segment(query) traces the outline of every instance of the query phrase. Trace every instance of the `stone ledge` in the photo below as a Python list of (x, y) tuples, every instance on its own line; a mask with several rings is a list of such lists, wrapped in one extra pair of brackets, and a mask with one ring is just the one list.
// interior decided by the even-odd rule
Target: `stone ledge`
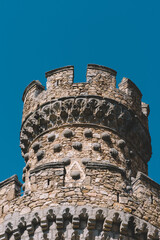
[(8, 184), (13, 182), (20, 187), (22, 186), (21, 182), (18, 180), (18, 176), (16, 175), (14, 175), (9, 178), (1, 182), (0, 183), (0, 188), (4, 187), (4, 186), (8, 185)]
[(51, 163), (47, 163), (39, 166), (30, 171), (30, 175), (38, 172), (42, 170), (44, 170), (50, 168), (64, 168), (64, 163), (62, 162), (49, 162)]
[(105, 66), (94, 64), (88, 64), (87, 66), (87, 70), (90, 69), (95, 70), (99, 70), (103, 71), (108, 72), (116, 76), (117, 74), (118, 73), (114, 70)]
[(72, 70), (74, 71), (74, 66), (64, 66), (66, 67), (57, 68), (49, 71), (45, 73), (45, 77), (47, 78), (54, 74), (65, 71)]
[(152, 186), (159, 190), (160, 190), (160, 184), (159, 184), (143, 173), (142, 172), (138, 172), (135, 180), (132, 185), (134, 186), (134, 184), (135, 186), (138, 181), (139, 180), (140, 180), (144, 181), (148, 183)]
[(45, 88), (38, 80), (34, 80), (25, 88), (22, 98), (23, 103), (28, 92), (31, 88), (35, 86), (41, 90), (44, 90)]
[(125, 87), (127, 91), (128, 90), (134, 89), (134, 92), (137, 92), (140, 98), (142, 98), (142, 94), (138, 87), (134, 84), (136, 83), (134, 83), (129, 79), (124, 77), (120, 83), (118, 85), (120, 90), (124, 91), (122, 90), (124, 86)]
[(112, 164), (106, 163), (90, 162), (89, 161), (86, 165), (86, 168), (93, 169), (104, 169), (113, 170), (120, 173), (125, 176), (126, 174), (125, 169), (124, 169)]

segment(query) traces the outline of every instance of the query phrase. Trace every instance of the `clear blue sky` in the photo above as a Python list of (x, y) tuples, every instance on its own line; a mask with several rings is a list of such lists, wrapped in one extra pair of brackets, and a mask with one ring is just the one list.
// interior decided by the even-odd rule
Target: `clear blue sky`
[(0, 124), (1, 131), (0, 138), (0, 181), (5, 179), (16, 173), (21, 181), (22, 169), (25, 164), (20, 152), (19, 143), (19, 136), (23, 103), (21, 100), (24, 89), (32, 80), (39, 79), (44, 86), (46, 81), (44, 73), (49, 70), (67, 65), (75, 65), (75, 81), (85, 81), (86, 64), (90, 63), (94, 63), (107, 66), (114, 69), (118, 72), (117, 77), (118, 84), (123, 77), (128, 77), (139, 87), (143, 95), (143, 101), (149, 103), (151, 110), (149, 121), (149, 125), (152, 141), (153, 153), (152, 158), (149, 164), (149, 176), (160, 184), (160, 149), (159, 145), (160, 129), (160, 114), (159, 110), (160, 98), (160, 18), (160, 0), (155, 0), (151, 1), (147, 0), (83, 0), (79, 1), (73, 0), (26, 0), (0, 0), (0, 76), (1, 82), (0, 107), (1, 111)]

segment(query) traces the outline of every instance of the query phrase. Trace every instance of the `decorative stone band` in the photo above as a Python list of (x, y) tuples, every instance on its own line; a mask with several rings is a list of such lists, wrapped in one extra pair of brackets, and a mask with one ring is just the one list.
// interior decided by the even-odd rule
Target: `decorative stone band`
[[(126, 176), (126, 172), (125, 169), (119, 167), (115, 165), (107, 163), (101, 163), (89, 161), (87, 161), (83, 164), (85, 164), (86, 168), (91, 169), (106, 169), (114, 171), (121, 173), (122, 176)], [(66, 165), (64, 161), (60, 162), (54, 162), (46, 163), (35, 168), (30, 171), (30, 176), (35, 173), (39, 173), (37, 172), (52, 168), (57, 168), (55, 169), (59, 168), (64, 170), (61, 175), (64, 175), (65, 173), (65, 165)]]
[(86, 168), (93, 169), (91, 168), (96, 169), (107, 169), (121, 173), (121, 175), (126, 176), (126, 172), (125, 169), (124, 169), (112, 164), (106, 163), (91, 162), (87, 162), (89, 163), (86, 163)]
[(48, 131), (55, 128), (73, 125), (87, 125), (110, 129), (110, 130), (115, 132), (125, 139), (131, 143), (141, 156), (141, 157), (145, 162), (149, 161), (151, 154), (151, 147), (150, 138), (147, 128), (146, 130), (135, 114), (131, 111), (127, 109), (124, 105), (120, 104), (113, 100), (96, 96), (81, 96), (75, 97), (63, 98), (46, 103), (42, 105), (34, 112), (27, 117), (24, 121), (22, 125), (20, 137), (21, 144), (20, 144), (23, 154), (27, 153), (32, 141)]
[(64, 168), (64, 163), (62, 162), (49, 162), (51, 163), (47, 163), (39, 166), (30, 171), (30, 175), (31, 175), (38, 172), (49, 168), (49, 169), (52, 168)]
[[(36, 211), (28, 212), (26, 206), (26, 214), (21, 214), (16, 212), (11, 215), (6, 216), (5, 221), (1, 224), (0, 235), (0, 240), (17, 239), (45, 239), (62, 240), (66, 239), (77, 240), (81, 239), (88, 240), (96, 240), (121, 239), (125, 240), (129, 239), (133, 240), (137, 239), (138, 240), (142, 239), (145, 240), (156, 240), (160, 239), (160, 230), (147, 222), (133, 215), (119, 211), (109, 209), (105, 208), (98, 208), (87, 205), (79, 207), (62, 205), (63, 206), (53, 206), (48, 208), (40, 209), (36, 209)], [(22, 210), (25, 212), (25, 209)]]

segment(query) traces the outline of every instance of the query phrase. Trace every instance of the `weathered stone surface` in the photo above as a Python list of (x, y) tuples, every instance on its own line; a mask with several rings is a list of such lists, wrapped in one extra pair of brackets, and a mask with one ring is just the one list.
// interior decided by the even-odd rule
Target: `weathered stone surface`
[(77, 150), (81, 150), (82, 148), (82, 143), (80, 142), (73, 142), (72, 147), (73, 145), (73, 148)]
[(84, 158), (83, 157), (82, 162), (84, 165), (91, 161), (91, 159), (89, 158)]
[[(51, 128), (56, 127), (68, 125), (73, 124), (79, 125), (80, 124), (85, 126), (86, 123), (91, 125), (94, 124), (101, 127), (108, 128), (122, 136), (130, 142), (144, 161), (148, 161), (151, 155), (150, 137), (148, 132), (139, 119), (135, 115), (134, 113), (129, 110), (123, 104), (119, 104), (115, 101), (104, 98), (96, 96), (87, 98), (84, 96), (75, 98), (74, 97), (62, 100), (53, 100), (52, 103), (50, 102), (29, 116), (24, 123), (21, 132), (21, 147), (24, 154), (28, 151), (30, 141), (34, 141), (35, 138), (40, 134)], [(39, 127), (39, 123), (37, 119), (42, 118), (43, 120), (43, 127)], [(103, 139), (105, 137), (102, 135)]]
[(33, 143), (32, 147), (35, 152), (37, 152), (41, 146), (41, 143), (40, 142), (37, 142)]
[(119, 147), (122, 149), (125, 147), (126, 143), (123, 139), (121, 139), (117, 142), (118, 146)]
[(74, 170), (75, 171), (71, 171), (71, 177), (76, 180), (80, 178), (80, 171)]
[(96, 151), (100, 151), (101, 149), (101, 145), (98, 143), (94, 143), (93, 145), (93, 149)]
[(48, 239), (61, 240), (65, 239), (78, 240), (94, 240), (121, 239), (140, 240), (160, 239), (160, 219), (159, 215), (160, 205), (160, 186), (147, 176), (148, 170), (147, 164), (151, 155), (151, 146), (148, 128), (148, 119), (149, 109), (147, 104), (141, 102), (142, 94), (130, 79), (124, 78), (116, 90), (116, 71), (105, 67), (91, 64), (87, 69), (87, 83), (73, 83), (73, 67), (69, 66), (51, 71), (46, 74), (47, 80), (46, 91), (39, 82), (34, 81), (26, 88), (23, 98), (24, 104), (20, 142), (22, 152), (26, 165), (23, 170), (22, 178), (25, 182), (22, 187), (25, 192), (21, 193), (21, 186), (18, 179), (14, 176), (0, 183), (0, 239), (23, 239)]
[(43, 157), (44, 157), (45, 153), (43, 150), (39, 150), (41, 151), (38, 151), (36, 155), (39, 162)]
[(62, 159), (62, 161), (64, 164), (65, 165), (69, 165), (71, 161), (69, 157), (66, 157)]
[(69, 138), (70, 138), (74, 135), (73, 134), (72, 130), (68, 129), (65, 129), (63, 132), (64, 137)]
[(118, 152), (115, 148), (111, 148), (110, 151), (111, 156), (115, 158), (118, 156)]
[(101, 135), (102, 139), (106, 142), (110, 143), (111, 141), (110, 134), (106, 133), (108, 132), (103, 132)]
[(55, 140), (55, 133), (53, 132), (49, 134), (48, 135), (48, 141), (51, 142)]
[(60, 144), (55, 144), (53, 148), (54, 152), (60, 152), (62, 149), (62, 145)]
[(93, 137), (91, 136), (93, 135), (91, 130), (89, 129), (85, 129), (84, 134), (85, 137), (89, 138)]

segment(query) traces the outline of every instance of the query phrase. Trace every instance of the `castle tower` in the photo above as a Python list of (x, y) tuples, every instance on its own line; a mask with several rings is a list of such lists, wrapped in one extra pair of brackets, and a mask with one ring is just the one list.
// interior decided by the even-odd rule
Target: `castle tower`
[(89, 64), (87, 68), (86, 83), (74, 83), (74, 66), (69, 66), (53, 70), (46, 73), (47, 82), (46, 88), (38, 81), (31, 82), (24, 91), (23, 98), (24, 105), (20, 138), (20, 145), (25, 162), (25, 166), (23, 170), (23, 193), (20, 197), (21, 185), (16, 175), (0, 183), (0, 239), (7, 240), (19, 239), (26, 240), (30, 239), (61, 240), (119, 240), (156, 240), (160, 239), (160, 185), (148, 177), (148, 162), (151, 156), (151, 142), (148, 127), (149, 106), (141, 101), (142, 95), (140, 91), (130, 79), (123, 78), (117, 90), (116, 85), (116, 71), (103, 66)]

